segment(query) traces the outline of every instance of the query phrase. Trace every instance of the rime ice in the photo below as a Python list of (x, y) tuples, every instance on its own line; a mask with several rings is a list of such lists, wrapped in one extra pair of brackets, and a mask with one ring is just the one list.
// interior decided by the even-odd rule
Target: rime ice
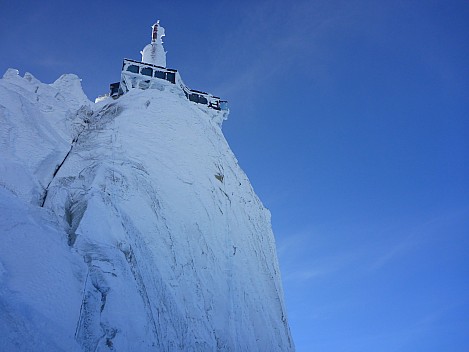
[(181, 87), (161, 79), (155, 89), (133, 89), (116, 100), (108, 98), (97, 104), (91, 103), (82, 92), (79, 78), (66, 74), (51, 85), (41, 83), (30, 74), (21, 75), (10, 69), (0, 82), (0, 299), (0, 336), (3, 350), (95, 351), (294, 351), (287, 320), (270, 216), (254, 192), (247, 177), (240, 168), (221, 131), (221, 124), (229, 112), (188, 101)]
[(165, 35), (165, 31), (163, 27), (159, 25), (159, 20), (154, 24), (152, 26), (152, 39), (150, 44), (146, 45), (144, 49), (141, 51), (142, 57), (142, 62), (162, 67), (166, 67), (166, 53), (163, 46), (163, 41), (162, 39)]

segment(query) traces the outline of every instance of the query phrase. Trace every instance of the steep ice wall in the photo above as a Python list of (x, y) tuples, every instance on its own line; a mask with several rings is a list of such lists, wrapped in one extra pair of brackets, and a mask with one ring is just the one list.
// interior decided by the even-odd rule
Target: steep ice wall
[(75, 75), (64, 75), (52, 84), (43, 84), (27, 72), (22, 78), (16, 70), (9, 69), (0, 82), (0, 351), (78, 351), (83, 350), (74, 335), (82, 298), (83, 283), (87, 268), (82, 258), (67, 247), (66, 234), (54, 214), (40, 207), (48, 184), (53, 178), (53, 174), (70, 150), (72, 142), (84, 127), (87, 113), (91, 113), (89, 101), (82, 91), (80, 81)]
[(60, 162), (68, 152), (72, 141), (84, 127), (83, 121), (90, 110), (91, 103), (86, 97), (82, 90), (79, 78), (72, 74), (62, 76), (52, 84), (43, 84), (27, 72), (22, 78), (17, 70), (9, 69), (0, 81), (0, 185), (8, 189), (24, 200), (39, 204), (42, 200), (47, 185), (51, 180), (54, 171)]
[[(0, 175), (0, 184), (6, 193), (0, 206), (8, 208), (6, 197), (13, 197), (21, 217), (0, 217), (0, 236), (10, 240), (7, 247), (0, 247), (0, 279), (4, 288), (0, 293), (0, 320), (13, 322), (0, 324), (0, 336), (8, 336), (9, 344), (16, 345), (26, 329), (44, 328), (33, 322), (26, 326), (26, 316), (15, 312), (16, 306), (27, 307), (21, 310), (45, 318), (49, 327), (60, 326), (64, 334), (56, 333), (51, 338), (51, 346), (64, 346), (71, 339), (83, 351), (99, 350), (224, 351), (286, 351), (294, 349), (289, 330), (269, 213), (260, 202), (220, 131), (225, 114), (188, 101), (177, 87), (163, 81), (158, 90), (134, 90), (115, 101), (111, 99), (92, 106), (77, 93), (74, 78), (68, 78), (50, 88), (74, 97), (70, 106), (48, 103), (57, 114), (36, 116), (38, 126), (25, 130), (43, 136), (42, 127), (54, 134), (36, 156), (27, 157), (11, 146), (12, 140), (19, 144), (19, 137), (12, 138), (11, 129), (1, 134), (3, 168), (8, 169), (12, 163), (27, 171), (28, 181), (13, 181), (8, 174)], [(25, 251), (34, 252), (33, 242), (55, 241), (48, 254), (41, 257), (44, 264), (62, 262), (60, 274), (43, 272), (43, 266), (31, 267), (46, 282), (57, 276), (67, 287), (52, 291), (56, 296), (46, 304), (37, 304), (41, 299), (30, 293), (13, 300), (12, 292), (29, 291), (29, 277), (19, 269), (20, 265), (11, 254), (21, 242), (12, 241), (10, 228), (20, 221), (24, 223)], [(17, 105), (7, 107), (0, 90), (0, 116), (11, 125), (12, 115), (24, 101), (26, 95), (32, 110), (39, 109), (31, 92), (25, 91), (26, 79), (14, 76), (3, 80), (0, 86), (17, 100)], [(26, 122), (16, 122), (17, 136), (21, 135)], [(55, 90), (41, 99), (53, 99)], [(39, 223), (37, 231), (28, 222)], [(12, 79), (20, 88), (13, 89)], [(27, 215), (28, 221), (19, 220)], [(50, 305), (63, 308), (55, 310)]]

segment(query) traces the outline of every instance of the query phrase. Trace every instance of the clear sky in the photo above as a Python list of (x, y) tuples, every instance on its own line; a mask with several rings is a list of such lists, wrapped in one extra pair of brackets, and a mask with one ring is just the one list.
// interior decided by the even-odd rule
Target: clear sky
[(90, 100), (107, 91), (109, 83), (118, 81), (123, 57), (140, 60), (139, 51), (150, 41), (150, 25), (158, 18), (166, 29), (167, 66), (178, 69), (188, 86), (228, 98), (232, 114), (223, 127), (226, 138), (263, 202), (271, 211), (282, 272), (291, 329), (298, 351), (383, 351), (469, 351), (469, 2), (445, 0), (369, 1), (310, 0), (272, 1), (8, 1), (0, 0), (0, 71), (11, 67), (30, 72), (44, 82), (53, 82), (61, 73), (77, 73)]

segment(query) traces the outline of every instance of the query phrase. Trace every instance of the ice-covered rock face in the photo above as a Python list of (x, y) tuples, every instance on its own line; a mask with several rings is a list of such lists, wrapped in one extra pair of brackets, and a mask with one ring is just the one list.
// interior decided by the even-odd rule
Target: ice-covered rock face
[(57, 161), (63, 159), (70, 149), (71, 142), (84, 127), (87, 114), (91, 112), (91, 103), (83, 92), (79, 78), (75, 75), (70, 74), (61, 76), (57, 81), (51, 84), (42, 83), (29, 73), (25, 73), (22, 78), (17, 70), (9, 69), (0, 81), (0, 185), (9, 190), (24, 200), (39, 204), (42, 200), (43, 193), (48, 184), (52, 179), (52, 175), (57, 165)]
[[(58, 152), (52, 156), (35, 155), (33, 164), (49, 163), (58, 167), (48, 170), (49, 180), (46, 191), (41, 193), (32, 186), (28, 188), (32, 195), (37, 190), (43, 206), (27, 203), (12, 190), (12, 175), (0, 174), (0, 235), (6, 246), (0, 246), (0, 278), (2, 286), (0, 304), (0, 336), (6, 337), (7, 346), (24, 343), (21, 339), (34, 329), (59, 349), (75, 344), (75, 350), (96, 350), (227, 351), (286, 351), (294, 349), (288, 326), (269, 213), (260, 202), (226, 142), (220, 128), (224, 113), (188, 101), (176, 86), (163, 82), (159, 90), (134, 90), (115, 101), (111, 99), (95, 105), (85, 105), (76, 93), (70, 120), (63, 129), (60, 124), (51, 124)], [(21, 104), (29, 93), (28, 80), (20, 77), (21, 85), (4, 78), (0, 87), (9, 92), (11, 100), (16, 99), (2, 116), (8, 123), (22, 113)], [(25, 160), (17, 156), (17, 149), (9, 147), (9, 132), (2, 132), (0, 143), (9, 148), (4, 158), (26, 169)], [(35, 128), (25, 128), (26, 121), (17, 124), (18, 137), (25, 130), (41, 130), (49, 116), (41, 116)], [(33, 286), (52, 283), (41, 290), (47, 293), (52, 290), (54, 299), (35, 297)], [(71, 92), (77, 87), (71, 82), (53, 83), (52, 88)], [(37, 254), (34, 242), (51, 243), (46, 253)], [(37, 262), (61, 267), (59, 271), (44, 272)], [(9, 209), (13, 197), (16, 216), (6, 215), (1, 208)], [(12, 253), (21, 245), (25, 257), (21, 262)], [(25, 322), (27, 315), (43, 318), (43, 323)], [(38, 176), (30, 172), (28, 182), (40, 184)], [(53, 334), (41, 334), (41, 329), (54, 330)], [(54, 283), (58, 280), (66, 286), (58, 289)], [(32, 283), (29, 277), (39, 270)], [(51, 104), (57, 112), (61, 104)], [(5, 103), (0, 93), (0, 108)], [(38, 109), (33, 100), (29, 99), (31, 106)], [(25, 276), (24, 267), (28, 267), (29, 274)], [(76, 123), (82, 128), (70, 128)], [(22, 89), (11, 88), (13, 83)]]

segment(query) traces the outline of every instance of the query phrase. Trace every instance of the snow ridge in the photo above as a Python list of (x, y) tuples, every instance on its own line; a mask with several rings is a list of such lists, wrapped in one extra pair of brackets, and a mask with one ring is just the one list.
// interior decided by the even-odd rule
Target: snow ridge
[[(247, 177), (240, 168), (221, 131), (221, 124), (228, 114), (189, 102), (179, 88), (163, 80), (157, 90), (132, 90), (114, 102), (112, 98), (93, 105), (83, 94), (79, 79), (73, 75), (64, 75), (51, 85), (41, 83), (28, 73), (21, 77), (16, 70), (8, 70), (0, 82), (0, 148), (0, 210), (0, 283), (0, 336), (5, 337), (7, 346), (25, 346), (24, 350), (37, 349), (38, 338), (25, 343), (23, 339), (34, 329), (45, 339), (40, 343), (51, 350), (103, 351), (107, 350), (216, 351), (294, 351), (287, 320), (270, 216), (254, 192)], [(49, 299), (35, 296), (36, 286), (42, 287)], [(25, 260), (19, 262), (14, 254), (21, 247)], [(40, 316), (45, 325), (29, 319), (29, 315)], [(36, 276), (34, 280), (24, 273), (25, 267)], [(44, 266), (58, 269), (40, 271)]]

